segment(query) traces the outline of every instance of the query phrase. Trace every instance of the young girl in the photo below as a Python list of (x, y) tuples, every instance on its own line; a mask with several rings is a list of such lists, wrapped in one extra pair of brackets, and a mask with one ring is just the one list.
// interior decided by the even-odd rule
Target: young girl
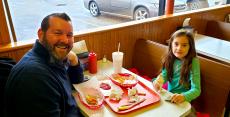
[(168, 91), (172, 92), (173, 94), (171, 97), (171, 102), (176, 103), (180, 103), (186, 101), (190, 102), (191, 101), (199, 96), (201, 91), (200, 84), (200, 70), (199, 61), (197, 57), (196, 58), (196, 53), (193, 35), (192, 33), (183, 29), (182, 29), (175, 32), (170, 39), (169, 44), (169, 50), (163, 62), (163, 66), (162, 71), (161, 73), (153, 83), (153, 85), (156, 90), (160, 90), (163, 83), (168, 82)]

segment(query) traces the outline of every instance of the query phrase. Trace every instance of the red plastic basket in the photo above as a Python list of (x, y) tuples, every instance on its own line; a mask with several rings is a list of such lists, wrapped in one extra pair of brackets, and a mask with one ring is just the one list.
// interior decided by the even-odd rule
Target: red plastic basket
[[(99, 93), (101, 98), (100, 99), (98, 103), (98, 105), (91, 105), (87, 103), (87, 102), (82, 99), (85, 98), (78, 93), (78, 97), (79, 97), (81, 103), (88, 108), (91, 109), (95, 110), (100, 108), (100, 106), (101, 108), (104, 103), (104, 95), (101, 93)], [(95, 88), (95, 90), (96, 90), (96, 89)]]
[[(110, 77), (110, 80), (115, 84), (124, 88), (130, 88), (136, 86), (138, 82), (138, 79), (134, 76), (135, 79), (133, 80), (135, 80), (134, 83), (128, 84), (121, 83), (113, 78), (112, 74)], [(119, 73), (120, 76), (125, 77), (127, 76), (128, 77), (132, 74), (126, 73)]]

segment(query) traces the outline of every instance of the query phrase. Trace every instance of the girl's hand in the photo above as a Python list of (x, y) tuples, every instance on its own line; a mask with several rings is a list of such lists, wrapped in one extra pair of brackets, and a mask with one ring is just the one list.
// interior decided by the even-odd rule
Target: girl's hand
[(162, 87), (163, 86), (156, 81), (154, 81), (153, 84), (153, 86), (156, 91), (160, 91)]
[(78, 65), (78, 58), (76, 54), (72, 51), (70, 51), (67, 56), (67, 58), (69, 61), (71, 66), (75, 66)]
[(159, 74), (157, 78), (153, 83), (153, 86), (156, 91), (160, 91), (162, 87), (163, 83), (163, 79), (161, 74)]
[(177, 103), (181, 103), (185, 101), (185, 98), (183, 94), (173, 94), (171, 98), (171, 102), (174, 103), (179, 104)]

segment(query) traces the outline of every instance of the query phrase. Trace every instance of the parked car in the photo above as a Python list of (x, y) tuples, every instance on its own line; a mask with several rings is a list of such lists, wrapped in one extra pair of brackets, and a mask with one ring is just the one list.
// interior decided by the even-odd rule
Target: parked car
[(187, 6), (188, 10), (194, 10), (204, 8), (210, 7), (218, 5), (223, 5), (227, 3), (227, 0), (184, 0), (187, 2)]
[[(135, 20), (145, 19), (151, 17), (158, 16), (159, 0), (83, 0), (85, 8), (87, 8), (94, 17), (99, 16), (101, 12), (106, 12), (112, 14), (127, 16)], [(175, 0), (174, 11), (175, 12), (185, 11), (187, 10), (186, 6), (186, 2), (183, 2), (183, 0)]]

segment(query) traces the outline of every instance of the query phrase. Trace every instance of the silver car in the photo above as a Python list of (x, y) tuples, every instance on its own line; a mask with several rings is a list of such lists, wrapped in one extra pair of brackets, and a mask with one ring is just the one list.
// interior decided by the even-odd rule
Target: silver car
[[(145, 19), (151, 17), (158, 16), (159, 0), (83, 0), (85, 8), (87, 8), (93, 16), (99, 16), (101, 12), (105, 12), (118, 15), (127, 16), (135, 20)], [(185, 11), (187, 10), (185, 1), (184, 3), (183, 1), (185, 0), (175, 0), (174, 12)]]

